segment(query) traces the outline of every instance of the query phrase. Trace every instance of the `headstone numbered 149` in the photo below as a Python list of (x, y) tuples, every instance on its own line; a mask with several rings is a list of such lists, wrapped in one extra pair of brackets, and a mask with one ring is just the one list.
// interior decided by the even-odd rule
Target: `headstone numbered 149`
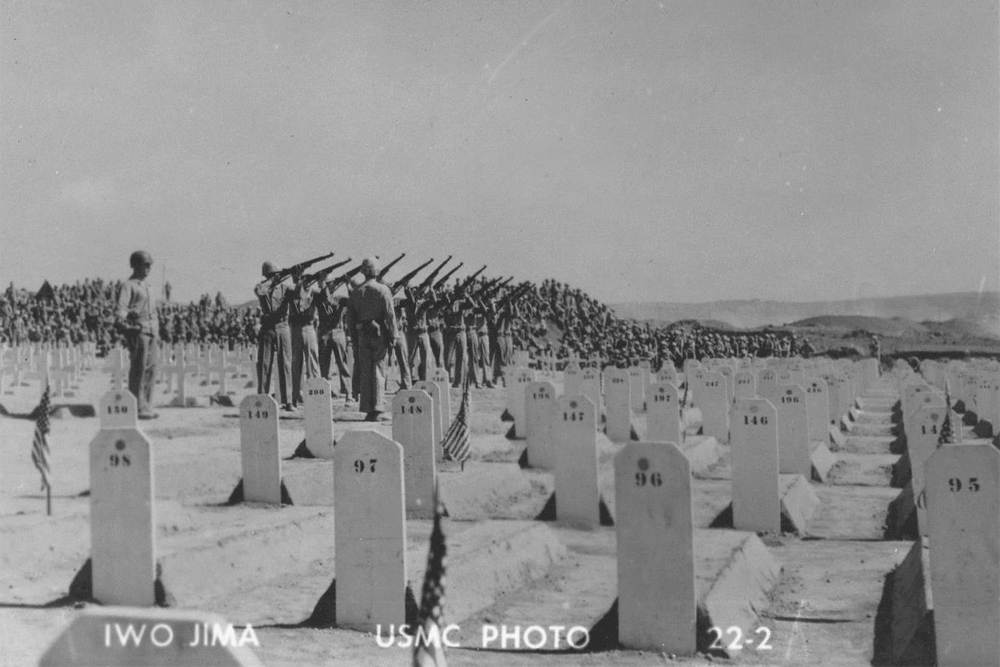
[(281, 462), (279, 450), (278, 421), (278, 407), (275, 399), (268, 395), (251, 395), (244, 398), (240, 405), (240, 428), (243, 495), (245, 501), (275, 504), (281, 504)]

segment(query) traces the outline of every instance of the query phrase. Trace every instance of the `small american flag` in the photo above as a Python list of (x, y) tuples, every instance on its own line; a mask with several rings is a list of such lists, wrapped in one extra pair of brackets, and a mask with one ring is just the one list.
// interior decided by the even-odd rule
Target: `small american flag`
[(435, 513), (428, 555), (428, 562), (424, 578), (419, 616), (419, 625), (414, 643), (414, 652), (413, 663), (414, 667), (446, 667), (442, 634), (443, 626), (443, 615), (442, 602), (444, 594), (444, 582), (447, 550), (441, 524), (444, 509), (438, 498), (437, 489), (435, 487)]
[(471, 452), (471, 444), (468, 417), (471, 409), (470, 386), (467, 378), (464, 387), (462, 401), (458, 412), (450, 425), (442, 442), (443, 458), (451, 461), (464, 462), (470, 458)]
[(30, 415), (35, 421), (35, 425), (32, 449), (32, 461), (42, 476), (42, 491), (50, 487), (49, 475), (50, 471), (48, 459), (50, 451), (46, 436), (50, 431), (49, 414), (50, 404), (48, 383), (47, 382), (39, 404)]
[(956, 444), (956, 439), (952, 423), (952, 414), (950, 394), (950, 389), (947, 380), (945, 389), (946, 395), (945, 399), (946, 403), (946, 414), (941, 426), (938, 441), (938, 446), (949, 444)]

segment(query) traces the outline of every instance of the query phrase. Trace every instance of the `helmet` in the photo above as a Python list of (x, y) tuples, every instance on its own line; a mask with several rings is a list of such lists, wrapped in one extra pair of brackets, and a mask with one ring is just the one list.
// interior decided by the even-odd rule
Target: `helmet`
[(351, 277), (350, 284), (350, 288), (355, 289), (361, 286), (364, 282), (364, 278), (357, 274)]
[(139, 250), (134, 252), (130, 256), (129, 263), (131, 268), (135, 268), (141, 265), (152, 265), (152, 256), (146, 251)]
[(276, 267), (273, 263), (269, 261), (263, 262), (261, 271), (263, 276), (268, 276), (273, 273), (277, 271)]
[(378, 275), (380, 269), (379, 268), (377, 257), (368, 257), (363, 260), (361, 273), (370, 278)]

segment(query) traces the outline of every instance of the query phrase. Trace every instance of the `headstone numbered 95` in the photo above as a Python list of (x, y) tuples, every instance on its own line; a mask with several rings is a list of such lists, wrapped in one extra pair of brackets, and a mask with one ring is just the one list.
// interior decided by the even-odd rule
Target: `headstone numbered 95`
[(733, 522), (734, 529), (764, 532), (780, 533), (780, 503), (777, 431), (777, 416), (775, 407), (765, 398), (738, 400), (734, 406), (731, 430), (732, 488)]
[(690, 463), (674, 443), (631, 442), (615, 456), (615, 467), (619, 640), (623, 647), (680, 654), (693, 654), (696, 649), (696, 600), (693, 549), (693, 520)]
[(275, 399), (268, 395), (251, 395), (244, 398), (240, 405), (240, 428), (242, 473), (244, 501), (277, 504), (281, 504), (281, 462), (279, 450), (278, 421), (278, 407)]
[(137, 428), (117, 427), (100, 430), (90, 445), (89, 455), (90, 477), (90, 513), (93, 599), (105, 605), (150, 606), (155, 604), (155, 571), (153, 455), (150, 440)]
[(404, 500), (403, 451), (400, 445), (375, 431), (347, 431), (336, 447), (334, 461), (334, 506), (338, 509), (335, 523), (336, 593), (337, 625), (364, 632), (375, 632), (377, 625), (398, 627), (406, 622), (405, 606), (406, 572), (406, 537)]
[(926, 491), (930, 554), (930, 578), (933, 597), (936, 652), (938, 665), (995, 665), (1000, 664), (1000, 510), (1000, 452), (991, 444), (976, 445), (946, 445), (937, 449), (926, 464)]

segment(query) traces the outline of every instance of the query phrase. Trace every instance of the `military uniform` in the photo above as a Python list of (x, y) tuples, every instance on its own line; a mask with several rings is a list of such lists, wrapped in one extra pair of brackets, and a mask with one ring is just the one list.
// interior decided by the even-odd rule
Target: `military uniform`
[(348, 362), (346, 329), (347, 311), (347, 300), (343, 297), (333, 296), (326, 287), (318, 292), (315, 303), (317, 310), (319, 326), (318, 331), (320, 375), (326, 379), (330, 379), (332, 368), (331, 362), (335, 363), (339, 378), (340, 394), (349, 395), (347, 380), (351, 378)]
[(158, 316), (153, 304), (153, 299), (148, 282), (133, 277), (122, 283), (117, 298), (116, 320), (125, 337), (125, 341), (131, 356), (128, 384), (129, 390), (136, 398), (140, 416), (150, 415), (152, 410), (152, 392), (155, 381), (157, 348), (157, 338), (159, 330)]
[(271, 381), (276, 355), (277, 359), (279, 400), (283, 406), (289, 405), (289, 382), (292, 374), (291, 359), (292, 342), (288, 319), (287, 285), (280, 283), (259, 285), (254, 289), (261, 305), (260, 328), (258, 339), (257, 372), (259, 394), (269, 394), (271, 390)]
[(390, 289), (375, 279), (378, 270), (369, 273), (369, 279), (353, 291), (350, 296), (350, 308), (353, 324), (352, 338), (356, 346), (355, 372), (360, 396), (359, 409), (370, 416), (384, 411), (384, 388), (387, 351), (398, 333)]
[(290, 289), (288, 315), (292, 346), (292, 398), (294, 406), (305, 402), (302, 393), (302, 376), (304, 370), (306, 379), (320, 377), (318, 341), (315, 326), (316, 307), (313, 301), (318, 291), (314, 288), (305, 289), (300, 284)]

